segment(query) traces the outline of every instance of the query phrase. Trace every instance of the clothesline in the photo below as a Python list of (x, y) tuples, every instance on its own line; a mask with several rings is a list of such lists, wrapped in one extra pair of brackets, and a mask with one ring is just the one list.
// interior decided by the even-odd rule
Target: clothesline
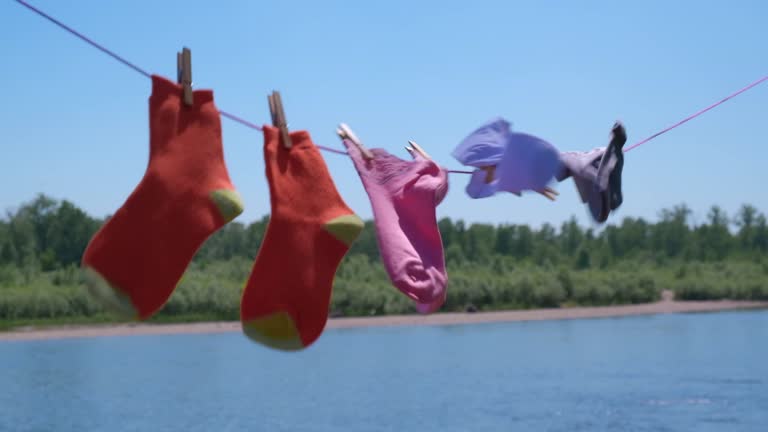
[(624, 150), (625, 153), (669, 131), (687, 122), (716, 107), (730, 99), (768, 80), (768, 75), (757, 80), (743, 88), (731, 94), (719, 101), (668, 127), (632, 145)]
[[(55, 24), (130, 68), (147, 78), (151, 78), (151, 74), (120, 56), (104, 47), (77, 31), (23, 0), (15, 0), (20, 4)], [(768, 74), (741, 89), (731, 94), (707, 107), (664, 129), (624, 149), (624, 153), (642, 145), (663, 134), (670, 131), (720, 105), (734, 97), (768, 80)], [(261, 126), (246, 120), (236, 115), (220, 110), (219, 111), (220, 115), (245, 126), (257, 130), (262, 130)], [(319, 145), (315, 145), (320, 149), (334, 153), (347, 155), (346, 151), (336, 149)], [(472, 171), (451, 170), (447, 170), (448, 172), (468, 174), (472, 174)]]

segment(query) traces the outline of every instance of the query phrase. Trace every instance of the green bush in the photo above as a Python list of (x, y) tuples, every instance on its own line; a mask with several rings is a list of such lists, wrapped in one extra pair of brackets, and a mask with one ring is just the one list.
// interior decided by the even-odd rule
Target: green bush
[[(651, 302), (659, 300), (662, 289), (673, 289), (679, 300), (707, 300), (728, 298), (751, 300), (768, 300), (768, 276), (765, 261), (751, 259), (742, 261), (704, 262), (678, 262), (662, 267), (647, 262), (641, 265), (634, 261), (616, 262), (606, 269), (589, 268), (575, 271), (569, 263), (541, 266), (509, 256), (496, 256), (483, 262), (465, 262), (448, 269), (448, 295), (441, 311), (464, 311), (469, 304), (481, 310), (540, 308), (556, 308), (564, 304), (591, 306)], [(3, 266), (0, 270), (0, 322), (34, 320), (76, 320), (97, 318), (105, 315), (105, 310), (85, 289), (80, 269), (72, 265), (47, 272)], [(254, 261), (240, 257), (234, 257), (228, 260), (193, 262), (164, 308), (156, 316), (156, 320), (239, 320), (240, 299)], [(345, 257), (336, 274), (329, 310), (335, 315), (360, 316), (415, 313), (415, 303), (392, 286), (381, 262), (363, 254), (354, 254)]]

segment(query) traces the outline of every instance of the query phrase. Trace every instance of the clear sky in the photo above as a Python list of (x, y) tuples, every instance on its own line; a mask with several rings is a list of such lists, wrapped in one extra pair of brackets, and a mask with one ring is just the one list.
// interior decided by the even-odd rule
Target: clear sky
[[(307, 129), (319, 145), (341, 146), (334, 132), (337, 124), (346, 121), (369, 147), (381, 147), (404, 158), (407, 139), (415, 140), (443, 166), (462, 169), (449, 153), (469, 132), (496, 115), (510, 120), (516, 130), (541, 136), (563, 150), (587, 150), (607, 143), (614, 119), (625, 122), (631, 144), (708, 105), (768, 73), (768, 2), (764, 0), (674, 1), (413, 1), (207, 1), (135, 0), (130, 2), (30, 0), (31, 3), (151, 72), (175, 79), (176, 52), (186, 45), (192, 49), (194, 87), (213, 89), (218, 107), (260, 124), (270, 121), (266, 96), (272, 89), (280, 90), (291, 129)], [(121, 205), (144, 174), (148, 153), (147, 101), (151, 82), (11, 0), (0, 1), (0, 132), (0, 209), (10, 209), (40, 193), (72, 201), (97, 217), (112, 213)], [(768, 82), (627, 154), (624, 179), (624, 204), (609, 222), (631, 215), (655, 220), (659, 209), (686, 202), (702, 222), (710, 205), (719, 204), (732, 214), (745, 201), (768, 212), (766, 186), (768, 87)], [(452, 174), (449, 193), (437, 214), (471, 222), (557, 224), (574, 215), (583, 223), (591, 223), (571, 180), (555, 185), (562, 195), (554, 203), (535, 193), (516, 197), (510, 193), (473, 201), (464, 192), (468, 175)], [(225, 154), (229, 171), (248, 208), (238, 221), (249, 222), (269, 212), (269, 198), (264, 169), (261, 133), (222, 118)], [(323, 153), (338, 188), (348, 205), (365, 219), (372, 217), (371, 207), (350, 160), (342, 155)]]

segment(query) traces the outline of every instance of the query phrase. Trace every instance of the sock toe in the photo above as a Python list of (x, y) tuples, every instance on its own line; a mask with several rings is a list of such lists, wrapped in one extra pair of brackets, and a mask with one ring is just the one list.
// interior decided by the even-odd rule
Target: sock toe
[(430, 314), (435, 312), (441, 308), (445, 301), (447, 296), (447, 291), (443, 290), (441, 295), (434, 301), (430, 303), (417, 303), (416, 308), (417, 312), (421, 314)]
[(430, 304), (438, 300), (443, 295), (444, 287), (443, 279), (439, 272), (435, 269), (426, 269), (419, 260), (410, 260), (406, 262), (403, 271), (396, 273), (404, 276), (394, 280), (394, 284), (399, 290), (418, 303), (423, 304)]
[(252, 340), (272, 348), (288, 351), (295, 351), (303, 349), (304, 345), (294, 321), (287, 312), (277, 312), (262, 317), (243, 321), (242, 328), (245, 335)]

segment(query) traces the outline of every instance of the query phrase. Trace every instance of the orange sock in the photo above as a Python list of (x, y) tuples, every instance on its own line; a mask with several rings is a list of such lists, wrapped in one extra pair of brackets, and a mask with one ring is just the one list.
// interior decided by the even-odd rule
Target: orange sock
[(280, 143), (278, 128), (264, 126), (264, 153), (271, 200), (271, 213), (268, 228), (242, 297), (241, 318), (244, 333), (251, 339), (276, 349), (287, 350), (300, 350), (312, 344), (320, 335), (326, 325), (334, 276), (338, 266), (363, 227), (363, 221), (345, 204), (335, 187), (325, 162), (306, 131), (297, 131), (290, 134), (293, 145), (289, 150)]
[(197, 250), (208, 237), (243, 211), (243, 204), (229, 178), (222, 151), (220, 118), (211, 90), (194, 90), (194, 106), (185, 106), (181, 100), (182, 90), (179, 85), (159, 76), (153, 76), (150, 105), (150, 143), (149, 162), (144, 177), (123, 205), (92, 238), (84, 254), (82, 262), (89, 290), (110, 308), (123, 315), (142, 320), (150, 317), (166, 303)]

